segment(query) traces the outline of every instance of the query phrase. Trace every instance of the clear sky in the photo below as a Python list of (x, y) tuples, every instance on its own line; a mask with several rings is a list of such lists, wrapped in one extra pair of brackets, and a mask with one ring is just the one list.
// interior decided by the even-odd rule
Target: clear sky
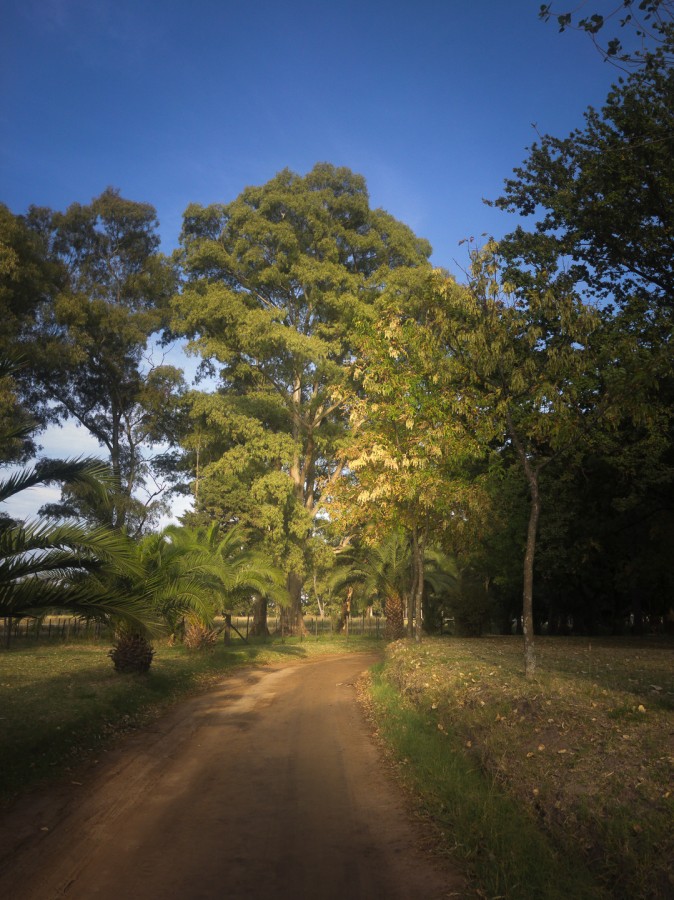
[[(587, 105), (601, 105), (616, 75), (582, 34), (564, 33), (538, 19), (539, 0), (196, 0), (4, 0), (0, 36), (0, 199), (18, 214), (32, 204), (64, 209), (74, 201), (86, 203), (111, 184), (129, 199), (150, 202), (158, 210), (163, 249), (169, 251), (177, 245), (182, 213), (189, 203), (229, 202), (247, 185), (263, 183), (285, 166), (304, 174), (319, 160), (346, 166), (366, 177), (373, 206), (381, 206), (433, 243), (433, 262), (455, 271), (467, 261), (460, 239), (486, 232), (498, 238), (513, 228), (512, 217), (484, 205), (483, 198), (495, 198), (515, 166), (522, 162), (538, 131), (563, 136), (580, 124)], [(47, 452), (62, 453), (67, 433), (60, 433), (58, 449)]]
[(4, 0), (0, 43), (1, 106), (0, 199), (18, 213), (32, 203), (62, 209), (73, 201), (88, 202), (110, 184), (129, 198), (152, 203), (158, 210), (164, 249), (174, 248), (187, 203), (229, 202), (247, 185), (263, 183), (285, 166), (304, 174), (319, 160), (347, 166), (366, 177), (373, 205), (382, 206), (433, 243), (435, 263), (452, 267), (461, 238), (486, 231), (499, 235), (510, 229), (509, 216), (485, 207), (481, 198), (498, 196), (504, 179), (523, 159), (537, 129), (561, 136), (580, 123), (587, 104), (601, 104), (617, 72), (602, 62), (586, 38), (538, 21), (539, 0), (249, 0)]

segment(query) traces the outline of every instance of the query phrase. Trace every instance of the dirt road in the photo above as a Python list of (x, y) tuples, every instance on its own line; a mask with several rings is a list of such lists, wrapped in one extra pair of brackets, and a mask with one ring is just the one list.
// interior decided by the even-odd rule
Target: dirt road
[(150, 728), (138, 732), (66, 784), (19, 803), (0, 822), (0, 897), (15, 900), (174, 900), (333, 900), (428, 900), (461, 895), (462, 878), (427, 855), (419, 845), (419, 834), (394, 783), (386, 772), (356, 700), (354, 683), (375, 657), (352, 655), (281, 668), (252, 670), (223, 681), (215, 690), (182, 704)]

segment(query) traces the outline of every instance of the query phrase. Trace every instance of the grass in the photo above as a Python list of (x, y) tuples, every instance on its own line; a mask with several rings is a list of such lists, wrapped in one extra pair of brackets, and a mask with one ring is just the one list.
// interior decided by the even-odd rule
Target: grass
[(427, 639), (420, 646), (404, 641), (390, 645), (384, 667), (373, 687), (374, 712), (379, 729), (444, 833), (453, 852), (462, 856), (488, 896), (515, 898), (593, 897), (662, 898), (674, 896), (674, 764), (672, 740), (674, 729), (674, 644), (655, 639), (590, 642), (584, 639), (538, 639), (540, 668), (535, 680), (524, 680), (520, 639), (515, 638), (453, 639)]
[[(380, 734), (394, 750), (401, 773), (419, 795), (453, 857), (462, 859), (485, 897), (513, 900), (572, 898), (663, 898), (673, 896), (674, 804), (674, 645), (658, 639), (598, 641), (564, 638), (538, 640), (540, 667), (535, 680), (523, 679), (521, 643), (518, 638), (448, 639), (393, 643), (372, 683), (372, 709)], [(381, 641), (355, 636), (297, 639), (217, 646), (203, 653), (160, 643), (149, 677), (118, 676), (107, 657), (107, 645), (78, 639), (70, 644), (22, 641), (0, 655), (0, 793), (5, 799), (48, 778), (60, 777), (111, 744), (124, 732), (150, 721), (178, 699), (203, 690), (241, 666), (313, 658), (319, 655), (382, 648)]]
[(155, 644), (157, 652), (148, 676), (125, 676), (115, 673), (108, 657), (108, 645), (79, 639), (71, 644), (57, 642), (17, 643), (9, 650), (0, 650), (0, 797), (4, 800), (41, 781), (69, 771), (101, 749), (112, 744), (119, 734), (149, 722), (179, 699), (206, 689), (230, 672), (245, 665), (263, 665), (290, 660), (306, 660), (321, 655), (382, 648), (381, 641), (364, 637), (332, 637), (259, 641), (247, 645), (237, 641), (227, 648), (221, 643), (206, 651), (190, 651), (179, 645)]
[(401, 704), (399, 693), (378, 674), (372, 680), (372, 698), (380, 734), (388, 745), (395, 748), (402, 777), (421, 799), (426, 813), (433, 819), (451, 856), (462, 862), (487, 897), (534, 898), (542, 900), (588, 900), (602, 896), (587, 869), (569, 864), (543, 835), (532, 818), (491, 779), (486, 778), (477, 761), (462, 753), (460, 737), (451, 731), (438, 732), (437, 727), (409, 703)]

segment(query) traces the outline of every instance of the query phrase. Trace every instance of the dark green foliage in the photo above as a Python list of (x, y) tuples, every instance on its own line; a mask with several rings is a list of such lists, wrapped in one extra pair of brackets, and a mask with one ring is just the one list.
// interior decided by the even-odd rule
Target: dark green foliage
[(666, 61), (666, 51), (674, 49), (674, 32), (668, 31), (663, 46), (649, 55), (650, 67), (632, 74), (612, 89), (602, 110), (589, 109), (585, 115), (585, 126), (562, 139), (545, 135), (531, 149), (528, 160), (507, 182), (504, 195), (495, 205), (527, 216), (538, 215), (535, 230), (528, 232), (519, 227), (500, 248), (513, 262), (512, 277), (518, 277), (517, 266), (546, 261), (554, 269), (562, 258), (571, 259), (564, 280), (586, 283), (599, 298), (607, 298), (622, 306), (642, 300), (650, 310), (671, 316), (674, 292), (674, 68)]
[[(535, 627), (553, 633), (661, 630), (671, 602), (672, 583), (667, 558), (674, 528), (672, 496), (674, 491), (674, 398), (671, 341), (674, 286), (674, 72), (671, 59), (674, 46), (670, 3), (639, 3), (639, 12), (663, 13), (655, 41), (639, 54), (637, 69), (614, 86), (601, 110), (587, 110), (584, 127), (562, 139), (545, 135), (531, 149), (525, 164), (508, 181), (497, 206), (536, 219), (530, 232), (520, 227), (498, 246), (505, 260), (505, 278), (520, 296), (529, 297), (546, 282), (561, 296), (575, 294), (596, 306), (595, 326), (576, 345), (591, 361), (580, 381), (577, 374), (564, 388), (575, 390), (581, 430), (559, 459), (553, 456), (540, 473), (540, 494), (543, 500), (535, 573), (533, 616)], [(505, 612), (513, 585), (508, 559), (499, 549), (510, 547), (511, 558), (520, 551), (513, 527), (520, 517), (523, 500), (504, 492), (511, 480), (493, 483), (495, 510), (507, 514), (500, 533), (490, 535), (480, 564)], [(590, 15), (579, 26), (600, 33), (603, 23)], [(565, 28), (572, 19), (569, 13), (560, 24)]]
[[(3, 366), (0, 375), (0, 464), (13, 462), (22, 463), (36, 453), (31, 427), (47, 421), (52, 414), (36, 397), (33, 375), (40, 353), (35, 341), (45, 304), (62, 283), (62, 269), (48, 258), (48, 244), (23, 217), (13, 215), (7, 207), (0, 203), (0, 357)], [(15, 433), (16, 428), (28, 430)]]

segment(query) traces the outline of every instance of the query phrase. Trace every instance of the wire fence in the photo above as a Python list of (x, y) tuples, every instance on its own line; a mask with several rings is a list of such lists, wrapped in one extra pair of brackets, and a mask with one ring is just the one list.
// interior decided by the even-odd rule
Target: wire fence
[(72, 616), (65, 616), (59, 617), (50, 616), (40, 619), (0, 619), (0, 643), (7, 643), (9, 637), (12, 641), (25, 640), (32, 640), (36, 642), (42, 640), (60, 640), (64, 641), (79, 640), (111, 640), (113, 636), (113, 628), (109, 625), (97, 620), (86, 620)]
[[(48, 616), (43, 618), (18, 620), (0, 617), (0, 646), (21, 641), (103, 641), (111, 642), (114, 638), (114, 628), (97, 620), (87, 620), (72, 616)], [(303, 638), (312, 636), (317, 637), (336, 634), (365, 636), (379, 638), (384, 636), (385, 620), (382, 616), (369, 616), (365, 614), (359, 616), (350, 616), (340, 629), (336, 620), (328, 616), (304, 616), (304, 622), (306, 633)], [(248, 639), (252, 621), (252, 616), (231, 616), (231, 622), (239, 633), (240, 639)], [(280, 633), (280, 617), (270, 616), (267, 623), (270, 634)]]

